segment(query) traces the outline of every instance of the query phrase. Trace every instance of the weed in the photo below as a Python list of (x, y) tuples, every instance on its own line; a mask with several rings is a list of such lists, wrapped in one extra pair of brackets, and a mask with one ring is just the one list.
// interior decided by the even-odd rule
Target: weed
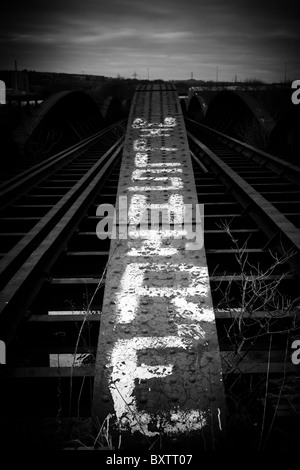
[[(253, 446), (262, 449), (266, 447), (274, 429), (281, 400), (286, 386), (291, 377), (287, 373), (288, 356), (290, 342), (293, 335), (299, 332), (299, 296), (292, 299), (283, 293), (282, 284), (291, 274), (290, 269), (285, 270), (289, 260), (293, 256), (292, 252), (281, 255), (274, 251), (269, 251), (272, 261), (270, 265), (264, 269), (250, 263), (247, 249), (248, 239), (241, 247), (231, 232), (228, 224), (223, 224), (223, 228), (230, 238), (236, 253), (236, 259), (239, 269), (238, 273), (224, 274), (215, 289), (221, 291), (221, 300), (217, 308), (226, 311), (231, 320), (228, 327), (224, 326), (225, 334), (220, 340), (220, 349), (224, 344), (226, 351), (221, 352), (223, 362), (226, 375), (225, 379), (227, 400), (236, 420), (234, 426), (250, 432)], [(282, 351), (278, 362), (282, 364), (275, 375), (272, 369), (272, 355), (278, 355), (278, 350)], [(266, 369), (259, 373), (261, 361), (266, 361)], [(263, 351), (267, 345), (267, 354)]]

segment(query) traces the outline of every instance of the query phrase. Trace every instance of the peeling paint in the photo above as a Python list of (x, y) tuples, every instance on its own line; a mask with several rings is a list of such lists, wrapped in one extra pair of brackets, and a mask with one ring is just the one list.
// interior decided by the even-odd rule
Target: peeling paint
[(167, 129), (163, 129), (160, 128), (156, 129), (141, 129), (141, 130), (143, 137), (161, 137), (159, 136), (169, 137), (170, 135), (171, 134), (167, 133)]
[[(167, 173), (182, 173), (182, 169), (177, 167), (175, 168), (163, 168), (155, 169), (157, 168), (143, 169), (138, 169), (133, 171), (132, 175), (132, 179), (133, 181), (140, 180), (144, 180), (149, 178), (149, 176), (147, 176), (143, 177), (142, 175), (146, 173), (152, 173), (156, 174)], [(166, 180), (167, 180), (167, 177), (162, 177)]]
[[(209, 288), (207, 279), (207, 268), (194, 266), (190, 267), (180, 264), (138, 263), (130, 263), (126, 267), (121, 279), (121, 287), (120, 292), (116, 293), (116, 307), (118, 314), (118, 322), (123, 323), (128, 323), (133, 321), (137, 314), (139, 303), (141, 297), (162, 297), (171, 298), (178, 314), (187, 318), (187, 312), (189, 312), (189, 319), (196, 321), (214, 321), (214, 315), (212, 310), (200, 308), (198, 305), (198, 297), (195, 302), (187, 302), (185, 298), (196, 296), (205, 296)], [(177, 280), (178, 287), (153, 287), (144, 285), (145, 274), (151, 272), (155, 272), (159, 280), (159, 272), (173, 273), (174, 280)], [(188, 281), (189, 287), (185, 287), (180, 284), (181, 277), (179, 272), (188, 274)]]
[(169, 147), (164, 146), (160, 147), (156, 147), (147, 145), (147, 139), (143, 138), (141, 138), (134, 140), (133, 147), (133, 148), (135, 152), (140, 152), (144, 153), (146, 152), (158, 150), (171, 152), (175, 152), (177, 150), (177, 146)]
[(147, 146), (147, 140), (145, 139), (138, 139), (136, 140), (135, 140), (133, 145), (134, 151), (139, 152), (139, 151), (143, 152), (147, 150), (151, 150), (151, 147)]
[[(149, 163), (149, 157), (148, 153), (137, 152), (135, 156), (135, 166), (139, 168), (143, 168), (147, 166), (150, 168), (154, 167), (161, 168), (167, 168), (171, 167), (172, 168), (179, 167), (183, 166), (178, 162), (161, 162)], [(167, 150), (170, 151), (170, 149)]]
[(171, 184), (168, 186), (136, 186), (132, 186), (128, 187), (128, 191), (137, 192), (142, 191), (140, 192), (157, 191), (163, 191), (174, 190), (183, 189), (184, 186), (182, 181), (181, 178), (173, 177), (147, 177), (149, 178), (144, 178), (150, 181), (156, 182), (161, 181), (165, 181), (167, 182), (169, 180)]
[[(206, 420), (203, 412), (196, 410), (180, 410), (177, 406), (167, 412), (163, 412), (158, 415), (146, 413), (139, 410), (136, 398), (134, 395), (135, 385), (135, 381), (148, 380), (152, 378), (160, 378), (172, 375), (173, 368), (173, 364), (158, 365), (154, 367), (142, 363), (141, 365), (137, 367), (137, 352), (145, 349), (172, 348), (176, 347), (187, 349), (190, 345), (188, 341), (174, 336), (169, 337), (153, 337), (133, 338), (129, 340), (118, 340), (113, 349), (110, 362), (107, 366), (112, 368), (112, 372), (110, 378), (110, 388), (114, 403), (115, 412), (121, 427), (125, 429), (128, 425), (132, 432), (137, 431), (141, 431), (149, 436), (157, 434), (162, 427), (164, 433), (169, 434), (199, 429), (206, 425)], [(148, 429), (151, 422), (158, 429), (154, 431)], [(124, 351), (126, 351), (126, 360), (124, 360)]]
[(140, 129), (143, 130), (143, 128), (148, 128), (157, 127), (161, 128), (165, 127), (167, 128), (174, 127), (177, 125), (176, 120), (176, 118), (172, 117), (165, 117), (163, 123), (159, 122), (154, 122), (150, 123), (146, 120), (142, 118), (135, 118), (132, 124), (132, 128), (136, 129)]
[(161, 230), (157, 229), (159, 218), (159, 213), (161, 213), (163, 226), (161, 231), (162, 235), (166, 230), (169, 236), (170, 223), (180, 225), (180, 229), (184, 222), (185, 208), (183, 202), (183, 196), (179, 194), (173, 194), (168, 197), (168, 201), (160, 204), (152, 203), (147, 203), (147, 196), (140, 194), (136, 194), (131, 197), (128, 213), (128, 222), (130, 226), (140, 224), (142, 230), (146, 230), (148, 227), (149, 218), (148, 216), (150, 213), (151, 229), (149, 233), (149, 238), (153, 239), (153, 226), (156, 226), (157, 232)]
[[(176, 109), (176, 117), (168, 114), (162, 121), (158, 122), (164, 110), (159, 98), (151, 110), (132, 118), (125, 142), (119, 187), (119, 194), (127, 194), (129, 207), (122, 219), (129, 224), (128, 231), (130, 240), (112, 240), (110, 260), (111, 266), (107, 276), (101, 338), (98, 354), (105, 374), (105, 396), (99, 399), (99, 410), (114, 411), (119, 429), (153, 436), (159, 433), (174, 435), (201, 430), (210, 436), (212, 419), (217, 420), (216, 407), (221, 410), (218, 399), (212, 404), (209, 394), (213, 383), (220, 382), (220, 364), (214, 364), (212, 359), (217, 356), (209, 353), (217, 344), (214, 315), (210, 293), (209, 276), (203, 246), (203, 237), (196, 233), (196, 243), (185, 243), (185, 239), (192, 240), (191, 227), (200, 219), (198, 207), (195, 218), (191, 210), (198, 202), (194, 183), (189, 149), (183, 132), (184, 126), (182, 117), (178, 112), (179, 107), (168, 101), (168, 109)], [(120, 205), (117, 210), (124, 212), (124, 207)]]

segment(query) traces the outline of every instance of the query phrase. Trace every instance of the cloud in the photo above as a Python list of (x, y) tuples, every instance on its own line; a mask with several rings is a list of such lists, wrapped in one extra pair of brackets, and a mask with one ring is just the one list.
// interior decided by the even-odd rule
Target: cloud
[(195, 68), (195, 76), (202, 73), (204, 78), (214, 78), (216, 63), (226, 78), (232, 78), (232, 73), (248, 74), (254, 69), (270, 80), (280, 79), (279, 75), (283, 62), (287, 61), (295, 67), (290, 71), (296, 74), (299, 70), (298, 52), (300, 45), (299, 31), (300, 24), (296, 0), (275, 1), (261, 0), (187, 0), (181, 3), (168, 0), (154, 0), (150, 2), (141, 0), (88, 0), (84, 2), (77, 0), (54, 0), (50, 2), (39, 0), (28, 0), (24, 2), (17, 0), (8, 4), (8, 8), (0, 18), (1, 68), (10, 67), (16, 57), (24, 67), (45, 70), (72, 72), (84, 70), (105, 75), (132, 75), (133, 71), (149, 67), (161, 78), (189, 78), (191, 67)]

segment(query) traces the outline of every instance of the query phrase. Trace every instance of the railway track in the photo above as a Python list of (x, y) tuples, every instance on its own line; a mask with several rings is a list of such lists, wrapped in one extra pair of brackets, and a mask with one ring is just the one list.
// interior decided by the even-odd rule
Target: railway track
[[(0, 368), (1, 390), (2, 442), (11, 445), (20, 429), (24, 432), (24, 447), (34, 444), (56, 448), (66, 444), (67, 439), (94, 441), (89, 437), (95, 390), (100, 390), (102, 384), (95, 385), (95, 374), (102, 363), (99, 336), (111, 243), (109, 239), (99, 240), (96, 235), (96, 209), (101, 203), (115, 205), (117, 193), (125, 186), (119, 186), (126, 121), (108, 129), (2, 183), (0, 187), (1, 253), (0, 285), (1, 289), (0, 320), (1, 339), (7, 343), (7, 365)], [(299, 256), (300, 240), (300, 169), (187, 119), (186, 126), (198, 203), (204, 205), (204, 244), (219, 347), (230, 430), (243, 429), (240, 439), (235, 437), (238, 446), (248, 437), (255, 441), (261, 432), (265, 443), (274, 422), (279, 430), (274, 442), (287, 432), (290, 441), (296, 445), (299, 404), (300, 377), (297, 366), (291, 361), (292, 343), (300, 334), (298, 322), (299, 310), (298, 290), (300, 270)], [(132, 110), (162, 123), (174, 111), (179, 126), (175, 141), (180, 153), (186, 144), (174, 91), (162, 88), (138, 91)], [(175, 145), (171, 146), (167, 137), (170, 127), (153, 123), (138, 132), (150, 132), (145, 142), (148, 147), (158, 134), (161, 146), (153, 149), (155, 172), (162, 172), (159, 160), (166, 166), (171, 153), (174, 167), (182, 164), (186, 157), (177, 162)], [(150, 310), (149, 299), (142, 302), (142, 337), (147, 336), (145, 314), (156, 310), (155, 303)], [(128, 163), (123, 165), (128, 176), (134, 136), (128, 128)], [(173, 310), (168, 308), (169, 322), (165, 327), (162, 309), (161, 330), (174, 331)], [(110, 274), (108, 301), (114, 296), (111, 279), (118, 280), (119, 267)], [(137, 393), (143, 395), (138, 406), (147, 406), (144, 378)], [(105, 313), (105, 332), (112, 328), (114, 319)], [(188, 167), (184, 166), (182, 179), (187, 187), (190, 178)], [(187, 264), (197, 261), (192, 252), (186, 253)], [(109, 410), (109, 399), (105, 396), (99, 406)], [(126, 326), (119, 334), (127, 338), (132, 329)], [(162, 285), (173, 277), (161, 274)], [(167, 202), (168, 194), (162, 189), (163, 202)], [(286, 424), (292, 426), (294, 437), (287, 431)], [(152, 176), (148, 187), (156, 187)], [(161, 193), (153, 192), (156, 203)], [(178, 352), (175, 346), (171, 352), (171, 358)], [(172, 378), (171, 389), (178, 387)], [(148, 191), (143, 186), (134, 190)], [(112, 309), (113, 300), (105, 308)], [(135, 125), (134, 114), (130, 123)]]
[[(99, 277), (104, 276), (109, 250), (109, 239), (100, 242), (96, 235), (96, 207), (101, 203), (113, 203), (116, 195), (126, 122), (122, 121), (20, 174), (16, 174), (11, 180), (1, 187), (1, 297), (0, 331), (7, 348), (6, 366), (1, 369), (2, 393), (1, 410), (5, 431), (4, 442), (11, 444), (18, 429), (25, 429), (33, 423), (34, 432), (21, 444), (26, 447), (36, 440), (42, 447), (48, 439), (48, 445), (61, 446), (62, 442), (55, 442), (56, 429), (60, 428), (59, 440), (64, 433), (62, 429), (67, 416), (78, 416), (78, 395), (83, 398), (79, 408), (81, 416), (90, 415), (90, 394), (93, 384), (87, 379), (93, 376), (92, 355), (96, 350), (103, 293), (103, 286), (99, 284)], [(52, 428), (47, 429), (47, 421), (52, 418)], [(70, 379), (72, 383), (72, 392), (70, 398)], [(75, 367), (79, 360), (82, 367)]]
[[(0, 282), (2, 286), (13, 272), (17, 269), (32, 250), (55, 225), (64, 212), (70, 207), (72, 202), (84, 189), (108, 159), (110, 149), (115, 142), (120, 139), (125, 127), (125, 121), (100, 132), (65, 151), (53, 156), (45, 162), (40, 163), (22, 173), (18, 173), (0, 186), (0, 215), (1, 227), (0, 231), (1, 249), (1, 273)], [(99, 157), (103, 157), (100, 163)]]
[[(299, 436), (291, 422), (293, 418), (297, 421), (299, 410), (299, 366), (292, 363), (293, 341), (299, 337), (299, 298), (300, 186), (299, 181), (300, 169), (222, 134), (187, 119), (186, 123), (190, 148), (192, 153), (198, 201), (204, 203), (205, 216), (204, 239), (221, 354), (227, 400), (232, 413), (243, 417), (249, 426), (249, 433), (255, 432), (255, 427), (262, 425), (263, 414), (266, 409), (268, 422), (265, 426), (264, 439), (273, 423), (289, 436), (290, 442), (297, 443)], [(281, 423), (280, 419), (289, 423), (283, 431), (285, 425)]]

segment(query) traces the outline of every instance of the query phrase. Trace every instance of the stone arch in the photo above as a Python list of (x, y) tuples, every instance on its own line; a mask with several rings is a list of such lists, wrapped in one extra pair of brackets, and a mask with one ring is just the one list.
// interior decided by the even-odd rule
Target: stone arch
[(208, 108), (208, 104), (204, 97), (200, 94), (194, 94), (189, 101), (188, 106), (188, 116), (192, 119), (199, 122), (203, 121), (204, 118), (206, 114)]
[(300, 151), (300, 106), (292, 106), (289, 110), (285, 112), (277, 122), (270, 135), (268, 147), (268, 151), (272, 154), (289, 161), (300, 166), (300, 157), (299, 159)]
[(101, 106), (101, 110), (103, 117), (108, 125), (118, 121), (124, 117), (124, 114), (121, 101), (117, 98), (112, 96), (108, 96), (104, 101)]
[(121, 104), (122, 106), (123, 115), (125, 116), (129, 116), (130, 111), (131, 107), (131, 100), (128, 98), (124, 98), (126, 99), (123, 99)]
[(218, 93), (211, 102), (206, 113), (203, 123), (224, 133), (265, 150), (269, 135), (275, 124), (274, 120), (264, 108), (264, 106), (247, 93), (242, 91), (230, 91), (226, 90)]
[(63, 91), (50, 96), (44, 100), (42, 104), (37, 108), (33, 109), (29, 118), (13, 132), (14, 141), (18, 143), (21, 153), (25, 156), (35, 158), (38, 154), (42, 158), (53, 154), (85, 138), (104, 127), (104, 122), (101, 113), (93, 99), (86, 93), (79, 91)]

